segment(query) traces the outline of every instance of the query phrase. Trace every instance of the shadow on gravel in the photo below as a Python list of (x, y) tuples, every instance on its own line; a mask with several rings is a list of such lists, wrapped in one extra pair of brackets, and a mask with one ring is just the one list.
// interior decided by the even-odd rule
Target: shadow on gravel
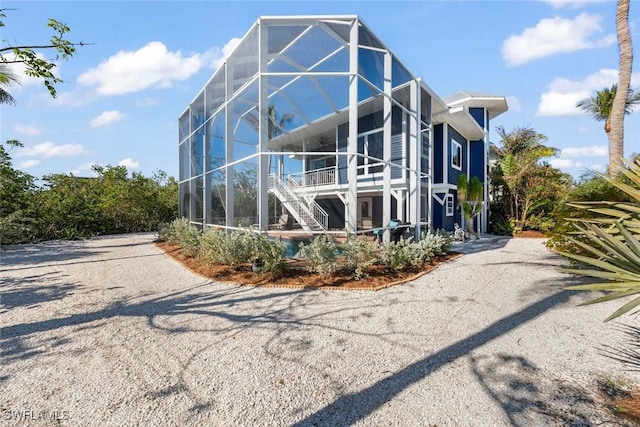
[(281, 310), (266, 311), (259, 315), (244, 315), (234, 314), (230, 308), (237, 304), (270, 300), (278, 301), (307, 291), (303, 290), (259, 295), (234, 295), (240, 292), (245, 293), (247, 288), (231, 288), (213, 291), (209, 288), (206, 292), (194, 293), (198, 288), (211, 285), (210, 281), (202, 284), (160, 297), (138, 302), (130, 302), (126, 299), (117, 301), (102, 309), (83, 313), (78, 313), (63, 317), (28, 323), (21, 323), (0, 328), (0, 345), (2, 349), (0, 356), (10, 355), (14, 358), (27, 358), (37, 354), (21, 341), (25, 338), (38, 333), (52, 331), (71, 326), (78, 328), (88, 327), (91, 323), (118, 317), (146, 317), (148, 323), (151, 327), (173, 333), (192, 331), (197, 330), (193, 328), (177, 328), (171, 329), (160, 326), (155, 322), (155, 316), (169, 316), (185, 314), (195, 314), (218, 317), (237, 324), (239, 328), (249, 323), (259, 323), (296, 322), (295, 318), (288, 320)]
[[(466, 338), (440, 350), (424, 358), (356, 393), (341, 396), (332, 403), (301, 420), (294, 426), (314, 426), (319, 425), (350, 426), (364, 419), (412, 385), (422, 380), (446, 365), (469, 354), (470, 352), (536, 318), (554, 307), (567, 303), (576, 292), (560, 291), (536, 302), (523, 309), (496, 322), (484, 329)], [(554, 283), (536, 283), (536, 287), (544, 288)]]
[[(96, 259), (78, 261), (64, 262), (59, 262), (59, 260), (49, 260), (50, 264), (44, 264), (38, 263), (38, 265), (31, 265), (23, 267), (5, 269), (5, 271), (9, 271), (30, 270), (40, 268), (45, 268), (55, 266), (62, 266), (82, 264), (103, 263), (111, 261), (115, 261), (127, 259), (138, 259), (150, 257), (154, 257), (163, 256), (163, 253), (158, 253), (154, 254), (142, 255), (137, 255), (117, 257)], [(101, 253), (96, 251), (97, 252), (87, 253), (78, 257), (81, 257), (88, 255), (93, 255)], [(65, 261), (63, 258), (61, 261)]]
[(452, 246), (451, 251), (464, 254), (470, 254), (503, 248), (513, 238), (509, 237), (492, 237), (488, 238), (484, 238), (477, 240), (466, 240), (464, 243), (460, 242), (456, 243)]
[(539, 369), (523, 357), (501, 353), (495, 355), (476, 357), (470, 357), (472, 371), (487, 394), (502, 407), (509, 420), (509, 424), (513, 426), (548, 425), (589, 426), (595, 425), (591, 419), (589, 408), (596, 403), (585, 390), (558, 380), (544, 378)]
[[(34, 307), (42, 303), (58, 300), (60, 300), (70, 294), (74, 290), (80, 286), (72, 283), (60, 284), (61, 278), (66, 277), (57, 272), (52, 272), (45, 274), (39, 274), (18, 278), (5, 277), (2, 281), (0, 299), (0, 314), (4, 311), (20, 307)], [(46, 284), (50, 282), (53, 284)]]
[(73, 242), (66, 241), (64, 242), (50, 242), (34, 245), (9, 246), (3, 249), (0, 254), (3, 270), (14, 270), (10, 267), (24, 265), (31, 265), (27, 268), (33, 268), (32, 265), (65, 261), (71, 260), (104, 253), (106, 252), (102, 250), (89, 248), (85, 243), (73, 241)]

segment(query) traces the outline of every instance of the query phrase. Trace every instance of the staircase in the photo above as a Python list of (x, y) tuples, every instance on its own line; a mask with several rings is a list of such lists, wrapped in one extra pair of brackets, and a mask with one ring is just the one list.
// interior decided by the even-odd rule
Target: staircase
[[(304, 193), (303, 189), (291, 179), (289, 187), (281, 178), (271, 173), (268, 178), (268, 189), (270, 193), (274, 194), (305, 231), (325, 231), (328, 227), (328, 214), (313, 199), (310, 195)], [(292, 187), (297, 187), (295, 192)]]

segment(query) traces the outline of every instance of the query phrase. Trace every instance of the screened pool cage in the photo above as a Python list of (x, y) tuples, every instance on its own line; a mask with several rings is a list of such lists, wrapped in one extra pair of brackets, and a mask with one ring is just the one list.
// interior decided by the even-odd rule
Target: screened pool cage
[(247, 228), (274, 233), (360, 233), (383, 230), (393, 219), (409, 224), (416, 237), (431, 224), (431, 170), (432, 116), (447, 109), (426, 84), (412, 75), (357, 16), (314, 16), (310, 17), (260, 17), (223, 65), (217, 70), (179, 118), (179, 147), (180, 213), (195, 225), (228, 229)]

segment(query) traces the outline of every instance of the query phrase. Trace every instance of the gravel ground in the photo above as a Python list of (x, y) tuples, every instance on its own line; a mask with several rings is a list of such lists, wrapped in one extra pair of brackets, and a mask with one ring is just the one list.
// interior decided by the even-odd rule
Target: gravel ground
[(626, 337), (617, 324), (602, 322), (620, 303), (576, 307), (593, 294), (562, 291), (562, 287), (577, 280), (556, 270), (564, 262), (546, 250), (541, 239), (506, 239), (467, 243), (461, 248), (468, 254), (411, 283), (376, 292), (318, 291), (240, 287), (212, 282), (191, 273), (152, 246), (152, 233), (103, 237), (83, 242), (54, 242), (5, 248), (1, 253), (0, 348), (0, 424), (17, 425), (125, 426), (130, 425), (268, 425), (481, 426), (498, 425), (605, 425), (615, 420), (603, 407), (598, 393), (597, 380), (640, 384), (640, 374), (624, 372), (621, 364), (601, 354), (601, 344), (619, 345)]

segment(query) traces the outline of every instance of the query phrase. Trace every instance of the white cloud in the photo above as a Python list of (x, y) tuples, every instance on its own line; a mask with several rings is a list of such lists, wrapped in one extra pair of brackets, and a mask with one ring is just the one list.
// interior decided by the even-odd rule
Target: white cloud
[(581, 168), (583, 165), (579, 162), (574, 161), (570, 159), (556, 158), (549, 160), (549, 164), (554, 167), (560, 169), (574, 169)]
[(609, 34), (597, 39), (592, 37), (603, 31), (600, 25), (601, 17), (598, 15), (583, 13), (572, 19), (566, 19), (558, 17), (541, 19), (534, 27), (525, 29), (520, 35), (513, 35), (504, 42), (501, 49), (502, 56), (508, 66), (518, 66), (531, 61), (555, 54), (608, 46), (616, 42), (615, 34)]
[(552, 5), (555, 9), (566, 7), (564, 6), (575, 8), (579, 8), (591, 3), (602, 3), (611, 0), (541, 0), (541, 1)]
[(117, 110), (107, 110), (102, 113), (90, 121), (90, 125), (95, 128), (100, 127), (106, 126), (113, 123), (123, 120), (127, 115)]
[(54, 157), (64, 157), (85, 154), (86, 152), (83, 146), (79, 144), (71, 144), (57, 145), (50, 141), (46, 141), (46, 142), (29, 147), (21, 148), (17, 155), (22, 156), (41, 156), (45, 158)]
[(589, 168), (590, 170), (603, 172), (605, 170), (605, 166), (602, 164), (592, 164)]
[(590, 129), (586, 127), (582, 127), (584, 126), (578, 128), (578, 133), (582, 134), (587, 133), (591, 130)]
[(120, 51), (101, 63), (95, 68), (89, 70), (78, 77), (78, 83), (90, 86), (96, 86), (96, 91), (102, 95), (115, 95), (136, 92), (153, 86), (170, 87), (174, 80), (184, 80), (192, 76), (203, 66), (203, 55), (196, 53), (186, 57), (180, 50), (171, 53), (163, 43), (154, 40), (136, 51)]
[(147, 107), (156, 105), (160, 102), (156, 99), (152, 98), (143, 98), (145, 99), (140, 99), (135, 101), (135, 106), (138, 107)]
[(117, 163), (120, 166), (124, 166), (128, 168), (126, 169), (135, 169), (139, 168), (140, 163), (136, 161), (135, 161), (131, 158), (126, 158)]
[(597, 157), (608, 156), (608, 146), (604, 145), (592, 145), (594, 146), (578, 147), (569, 147), (561, 149), (561, 157)]
[[(618, 78), (618, 71), (614, 69), (602, 69), (597, 72), (588, 76), (584, 79), (580, 81), (574, 81), (564, 78), (556, 78), (548, 85), (548, 91), (542, 94), (536, 114), (538, 116), (552, 116), (575, 115), (586, 114), (576, 106), (579, 101), (592, 96), (593, 92), (608, 87), (617, 82)], [(637, 86), (640, 82), (640, 74), (634, 73), (632, 76), (632, 85)]]
[(18, 163), (16, 168), (21, 169), (27, 169), (38, 165), (42, 162), (39, 160), (31, 159)]
[[(233, 38), (228, 41), (218, 53), (217, 58), (215, 58), (210, 62), (209, 67), (213, 69), (218, 69), (231, 54), (239, 44), (241, 40), (240, 38)], [(212, 53), (210, 50), (210, 55), (215, 55), (215, 48)]]
[(518, 98), (517, 98), (513, 96), (507, 96), (506, 99), (508, 107), (510, 112), (521, 112), (522, 110), (521, 104)]
[(32, 136), (41, 134), (42, 130), (36, 125), (34, 123), (26, 124), (21, 123), (17, 123), (13, 128), (14, 132), (18, 133), (19, 134)]

